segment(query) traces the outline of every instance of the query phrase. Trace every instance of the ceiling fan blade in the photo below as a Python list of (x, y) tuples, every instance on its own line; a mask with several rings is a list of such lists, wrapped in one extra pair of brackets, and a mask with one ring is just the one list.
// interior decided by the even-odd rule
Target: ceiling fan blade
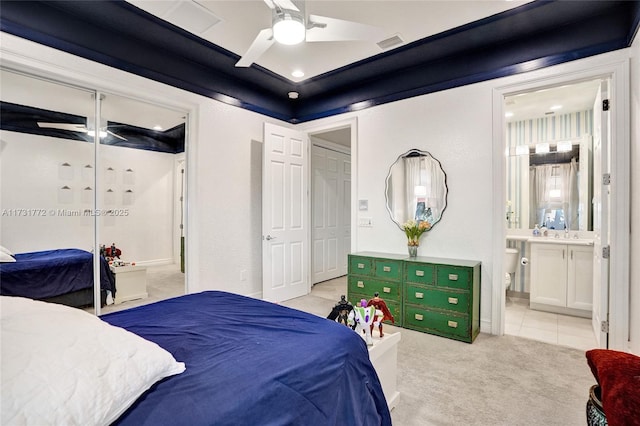
[(385, 31), (381, 28), (365, 24), (333, 18), (315, 15), (309, 15), (306, 37), (306, 42), (342, 41), (355, 40), (377, 40), (384, 37)]
[(265, 1), (269, 6), (269, 3), (273, 4), (275, 6), (273, 7), (270, 6), (274, 10), (276, 5), (282, 9), (289, 10), (297, 11), (299, 12), (300, 11), (296, 5), (290, 0), (265, 0)]
[(234, 66), (239, 67), (248, 67), (252, 64), (267, 50), (271, 47), (274, 42), (273, 36), (273, 32), (271, 28), (267, 28), (260, 31), (247, 51)]
[(72, 131), (87, 132), (86, 126), (81, 124), (61, 123), (41, 122), (37, 122), (37, 125), (42, 128), (51, 128)]
[(109, 130), (107, 130), (107, 133), (113, 136), (122, 140), (127, 141), (127, 139), (121, 136), (116, 134)]

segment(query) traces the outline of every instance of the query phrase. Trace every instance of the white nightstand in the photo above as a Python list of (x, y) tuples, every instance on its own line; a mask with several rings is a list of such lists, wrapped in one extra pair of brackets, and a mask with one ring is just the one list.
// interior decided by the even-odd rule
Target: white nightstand
[(111, 265), (110, 268), (114, 274), (116, 279), (116, 291), (115, 304), (119, 304), (123, 302), (148, 297), (146, 282), (146, 267), (140, 266), (115, 266)]
[(400, 394), (397, 390), (397, 348), (401, 338), (401, 332), (391, 333), (385, 333), (382, 339), (376, 336), (378, 332), (374, 331), (373, 341), (374, 345), (369, 347), (369, 353), (370, 359), (377, 373), (380, 380), (389, 410), (395, 408), (399, 401)]

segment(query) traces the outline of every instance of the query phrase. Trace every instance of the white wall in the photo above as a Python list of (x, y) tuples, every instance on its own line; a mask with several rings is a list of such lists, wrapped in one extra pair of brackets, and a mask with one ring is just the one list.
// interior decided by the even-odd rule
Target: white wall
[[(369, 211), (365, 214), (373, 218), (373, 228), (356, 228), (353, 251), (371, 250), (406, 253), (406, 238), (390, 220), (385, 207), (384, 184), (389, 165), (408, 148), (419, 148), (430, 152), (441, 161), (447, 176), (449, 191), (448, 205), (442, 220), (422, 241), (420, 255), (475, 259), (483, 262), (481, 316), (483, 331), (490, 331), (493, 265), (491, 254), (493, 248), (492, 209), (494, 160), (492, 154), (492, 96), (495, 88), (524, 81), (583, 70), (607, 62), (628, 59), (630, 52), (627, 49), (541, 70), (422, 96), (306, 124), (300, 128), (309, 129), (356, 117), (358, 137), (352, 151), (356, 184), (353, 200), (369, 199)], [(187, 275), (189, 290), (220, 289), (245, 294), (259, 294), (261, 290), (261, 146), (263, 121), (278, 122), (269, 118), (81, 59), (3, 34), (2, 61), (15, 61), (72, 79), (100, 85), (112, 91), (123, 91), (151, 100), (191, 110), (188, 152), (188, 172)], [(638, 86), (635, 82), (633, 102), (635, 118), (633, 144), (638, 145)], [(636, 266), (631, 275), (632, 292), (640, 287), (640, 272)], [(640, 199), (638, 188), (634, 185), (633, 205), (637, 216)], [(637, 254), (640, 250), (640, 233), (634, 227), (633, 242)], [(640, 169), (640, 157), (636, 149), (630, 169)], [(637, 41), (633, 50), (636, 67), (638, 63)], [(640, 312), (637, 295), (632, 312)], [(24, 52), (29, 52), (31, 59), (23, 59)], [(633, 75), (639, 81), (637, 67)]]
[[(92, 211), (95, 187), (92, 168), (83, 171), (87, 165), (93, 166), (93, 143), (20, 133), (1, 131), (0, 136), (2, 143), (1, 167), (2, 193), (0, 209), (4, 212), (0, 226), (3, 244), (16, 253), (61, 248), (79, 248), (90, 251), (93, 247), (93, 218), (85, 213), (85, 209)], [(114, 242), (123, 252), (122, 258), (128, 261), (147, 262), (172, 262), (173, 236), (173, 154), (101, 145), (101, 171), (111, 166), (114, 180), (104, 184), (104, 193), (98, 194), (99, 208), (113, 210), (113, 215), (100, 218), (101, 243), (108, 245)], [(124, 178), (125, 174), (132, 175), (134, 180), (129, 182)], [(13, 209), (34, 209), (28, 214)], [(124, 192), (128, 190), (133, 191), (126, 197)], [(107, 196), (106, 189), (114, 191)], [(125, 173), (126, 168), (134, 171)]]

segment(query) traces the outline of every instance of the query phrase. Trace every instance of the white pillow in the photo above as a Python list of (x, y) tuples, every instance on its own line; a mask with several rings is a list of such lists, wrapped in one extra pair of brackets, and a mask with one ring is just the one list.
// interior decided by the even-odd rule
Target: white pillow
[(4, 252), (0, 251), (0, 263), (7, 263), (14, 262), (17, 260), (10, 255)]
[(139, 396), (160, 379), (183, 372), (185, 363), (177, 362), (171, 354), (157, 345), (121, 328), (113, 326), (82, 310), (61, 305), (36, 301), (24, 298), (0, 296), (2, 357), (1, 424), (108, 425), (119, 417)]
[(14, 256), (14, 253), (13, 253), (8, 249), (0, 245), (0, 252), (2, 252), (10, 256)]

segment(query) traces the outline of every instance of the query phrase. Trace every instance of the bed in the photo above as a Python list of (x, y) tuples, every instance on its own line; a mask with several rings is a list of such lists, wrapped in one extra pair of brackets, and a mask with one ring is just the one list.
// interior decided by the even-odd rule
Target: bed
[[(8, 296), (18, 296), (64, 304), (77, 307), (92, 305), (94, 301), (93, 296), (93, 254), (87, 251), (78, 249), (57, 249), (44, 251), (12, 254), (16, 262), (0, 263), (0, 294)], [(101, 294), (102, 305), (106, 304), (107, 292), (114, 298), (116, 293), (115, 280), (111, 272), (107, 261), (102, 257), (100, 258)]]
[[(109, 392), (93, 395), (83, 392), (82, 396), (114, 407), (112, 412), (100, 418), (61, 417), (56, 410), (81, 405), (76, 414), (80, 417), (88, 412), (86, 402), (68, 398), (58, 402), (58, 390), (43, 396), (55, 417), (50, 423), (141, 425), (188, 424), (196, 425), (391, 425), (391, 419), (379, 379), (370, 361), (365, 341), (350, 329), (330, 320), (279, 305), (224, 292), (209, 291), (179, 297), (91, 319), (103, 327), (123, 331), (170, 354), (172, 362), (153, 384), (136, 393), (134, 402), (112, 404), (106, 396)], [(125, 359), (120, 388), (111, 393), (122, 399), (139, 374), (133, 372), (142, 367), (147, 368), (152, 364), (150, 355), (144, 354), (138, 366), (129, 344), (115, 343), (100, 344), (99, 353), (113, 352), (102, 364), (116, 368)], [(34, 361), (23, 361), (19, 355), (5, 357), (3, 352), (2, 425), (32, 414), (28, 407), (43, 407), (32, 395), (23, 398), (26, 407), (16, 407), (17, 397), (5, 395), (5, 378), (20, 377), (17, 372), (5, 372), (5, 359), (16, 359), (33, 369)], [(46, 382), (58, 380), (49, 376), (58, 373), (65, 381), (72, 372), (59, 367), (56, 363), (66, 363), (48, 351), (49, 364), (44, 360)], [(3, 298), (3, 349), (18, 351), (10, 335), (5, 337), (5, 316), (25, 308), (5, 309), (6, 300), (19, 298)], [(88, 379), (86, 371), (100, 370), (100, 383), (109, 377), (99, 368), (86, 368), (77, 373), (83, 381)], [(18, 385), (31, 389), (49, 389), (44, 383), (23, 385), (16, 379)], [(15, 341), (30, 336), (29, 330), (16, 330)], [(40, 353), (44, 348), (26, 346), (29, 354)], [(43, 304), (73, 311), (90, 316), (86, 312), (57, 305)], [(108, 332), (86, 333), (106, 340)], [(41, 345), (40, 339), (34, 336), (32, 345)], [(43, 417), (31, 417), (33, 424)]]

